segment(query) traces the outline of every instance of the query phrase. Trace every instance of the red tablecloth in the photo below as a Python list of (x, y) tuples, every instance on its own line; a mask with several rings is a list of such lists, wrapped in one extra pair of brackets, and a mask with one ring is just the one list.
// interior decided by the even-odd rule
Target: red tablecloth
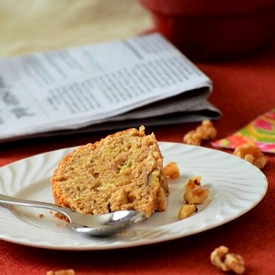
[[(268, 192), (262, 201), (250, 212), (233, 221), (209, 231), (188, 237), (153, 245), (117, 250), (94, 252), (80, 252), (58, 251), (27, 247), (2, 241), (0, 241), (0, 274), (44, 274), (49, 270), (56, 270), (72, 268), (79, 274), (198, 274), (222, 274), (210, 264), (209, 259), (210, 252), (216, 247), (223, 244), (229, 247), (232, 252), (236, 252), (242, 255), (246, 261), (247, 274), (275, 274), (275, 218), (274, 214), (275, 202), (275, 155), (268, 155), (268, 164), (263, 171), (268, 178), (269, 184)], [(196, 64), (214, 81), (214, 90), (209, 100), (224, 113), (222, 118), (214, 123), (218, 131), (218, 138), (222, 138), (233, 133), (261, 114), (275, 107), (275, 46), (249, 59), (217, 64)], [(90, 134), (38, 139), (29, 141), (28, 140), (0, 145), (0, 166), (31, 155), (63, 147), (77, 145), (97, 140), (107, 134), (102, 132)], [(181, 142), (183, 134), (197, 126), (197, 124), (182, 124), (148, 129), (153, 130), (160, 141), (168, 141)], [(211, 147), (210, 143), (205, 145)]]

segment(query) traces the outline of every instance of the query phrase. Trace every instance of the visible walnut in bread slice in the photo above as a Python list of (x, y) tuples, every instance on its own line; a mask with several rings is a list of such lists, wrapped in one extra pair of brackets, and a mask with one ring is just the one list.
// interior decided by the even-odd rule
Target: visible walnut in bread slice
[(168, 184), (163, 168), (163, 158), (154, 134), (146, 135), (144, 125), (138, 129), (132, 128), (112, 134), (94, 143), (90, 143), (79, 147), (70, 153), (62, 159), (51, 178), (53, 194), (56, 204), (68, 207), (78, 212), (89, 214), (101, 214), (111, 212), (118, 210), (133, 209), (144, 212), (148, 217), (156, 211), (164, 211), (166, 208), (166, 198), (168, 194)]

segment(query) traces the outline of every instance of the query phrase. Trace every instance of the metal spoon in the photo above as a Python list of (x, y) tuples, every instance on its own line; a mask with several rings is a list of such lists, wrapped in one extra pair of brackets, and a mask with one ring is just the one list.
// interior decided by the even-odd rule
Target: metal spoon
[(142, 221), (146, 218), (145, 214), (142, 212), (131, 210), (123, 210), (105, 214), (99, 215), (87, 215), (76, 212), (70, 209), (53, 204), (49, 203), (22, 199), (0, 194), (0, 204), (9, 205), (14, 205), (30, 207), (41, 208), (52, 210), (61, 214), (68, 218), (70, 224), (72, 229), (77, 232), (87, 234), (93, 236), (106, 236), (114, 234), (119, 232), (131, 226), (132, 225)]

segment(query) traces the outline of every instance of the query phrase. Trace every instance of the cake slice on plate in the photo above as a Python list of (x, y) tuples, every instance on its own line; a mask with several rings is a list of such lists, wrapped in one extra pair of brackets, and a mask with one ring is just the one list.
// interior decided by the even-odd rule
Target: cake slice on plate
[(148, 218), (156, 211), (164, 211), (166, 208), (166, 201), (168, 193), (168, 184), (163, 168), (163, 158), (154, 134), (146, 135), (144, 125), (138, 129), (132, 128), (122, 131), (117, 132), (104, 138), (99, 141), (78, 147), (62, 159), (55, 170), (51, 180), (53, 193), (56, 204), (64, 206), (85, 214), (101, 214), (121, 210), (138, 210), (144, 212)]

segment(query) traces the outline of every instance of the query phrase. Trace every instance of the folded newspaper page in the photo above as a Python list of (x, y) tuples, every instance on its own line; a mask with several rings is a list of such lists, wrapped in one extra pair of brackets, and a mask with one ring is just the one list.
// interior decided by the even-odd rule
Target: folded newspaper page
[(219, 118), (220, 112), (206, 100), (212, 88), (212, 81), (160, 34), (154, 33), (111, 42), (21, 56), (0, 59), (0, 142), (3, 142), (30, 137), (54, 134), (101, 130), (116, 129), (141, 125), (156, 125), (196, 121), (207, 118), (214, 119)]

